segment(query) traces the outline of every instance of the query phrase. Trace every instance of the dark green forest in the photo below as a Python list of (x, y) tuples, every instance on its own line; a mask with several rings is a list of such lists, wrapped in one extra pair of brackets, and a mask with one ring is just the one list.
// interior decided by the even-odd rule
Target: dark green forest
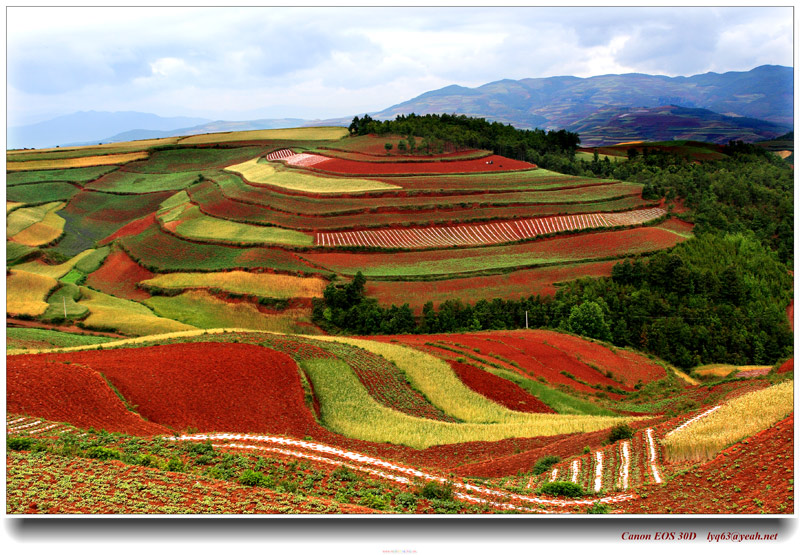
[[(406, 116), (393, 122), (355, 121), (350, 132), (411, 133), (426, 136), (416, 124), (430, 126), (427, 137), (448, 136), (446, 130), (436, 135), (437, 120), (444, 130), (456, 127), (478, 135), (475, 146), (516, 158), (523, 158), (554, 171), (643, 183), (645, 197), (683, 204), (689, 210), (680, 216), (695, 223), (695, 238), (653, 256), (631, 258), (615, 265), (609, 278), (576, 280), (561, 287), (554, 297), (531, 296), (517, 300), (487, 299), (470, 304), (452, 298), (437, 307), (427, 302), (420, 319), (415, 317), (408, 305), (384, 307), (364, 295), (364, 278), (360, 274), (348, 285), (329, 284), (323, 298), (314, 303), (314, 321), (330, 332), (364, 334), (430, 333), (522, 328), (528, 326), (562, 330), (643, 350), (685, 369), (704, 363), (771, 364), (792, 354), (793, 336), (784, 312), (793, 295), (791, 269), (793, 261), (793, 173), (788, 163), (755, 145), (732, 143), (723, 149), (725, 159), (699, 163), (682, 156), (653, 149), (617, 162), (595, 156), (593, 161), (577, 161), (574, 155), (578, 135), (523, 131), (462, 116)], [(546, 144), (550, 135), (553, 142), (537, 151), (537, 144)]]

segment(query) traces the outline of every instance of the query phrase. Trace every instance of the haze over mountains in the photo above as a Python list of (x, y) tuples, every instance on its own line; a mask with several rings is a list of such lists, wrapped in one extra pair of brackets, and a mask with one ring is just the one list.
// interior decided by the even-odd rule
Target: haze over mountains
[[(375, 119), (393, 119), (400, 114), (457, 113), (513, 125), (520, 128), (566, 129), (580, 134), (583, 147), (632, 140), (659, 140), (686, 139), (720, 143), (736, 140), (754, 141), (773, 138), (793, 130), (793, 67), (766, 65), (744, 72), (708, 73), (687, 77), (672, 77), (641, 74), (607, 75), (584, 78), (568, 76), (514, 80), (506, 79), (471, 88), (453, 85), (429, 92), (371, 115)], [(174, 135), (307, 125), (348, 125), (353, 115), (321, 122), (290, 118), (233, 122), (204, 120), (200, 118), (160, 118), (151, 114), (143, 114), (126, 128), (123, 113), (81, 112), (50, 121), (8, 129), (8, 148), (35, 147), (141, 139)], [(110, 124), (104, 127), (100, 123), (104, 114)]]

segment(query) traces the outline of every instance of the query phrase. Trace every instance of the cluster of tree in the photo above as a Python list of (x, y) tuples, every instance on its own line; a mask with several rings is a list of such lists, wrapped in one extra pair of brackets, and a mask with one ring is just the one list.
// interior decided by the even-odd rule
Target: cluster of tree
[(546, 327), (570, 332), (644, 350), (684, 368), (711, 362), (769, 364), (791, 353), (793, 338), (784, 310), (792, 296), (792, 281), (783, 264), (751, 234), (709, 234), (680, 245), (668, 253), (626, 261), (615, 265), (610, 278), (578, 280), (565, 286), (553, 297), (532, 296), (518, 300), (481, 300), (471, 305), (456, 299), (444, 302), (436, 309), (431, 301), (425, 305), (420, 318), (416, 318), (408, 305), (383, 307), (364, 293), (365, 277), (359, 273), (352, 282), (345, 285), (330, 284), (313, 308), (314, 321), (330, 331), (357, 334), (435, 333), (468, 331)]
[[(490, 150), (499, 155), (535, 163), (546, 157), (572, 159), (580, 141), (578, 134), (566, 131), (520, 130), (508, 125), (462, 115), (435, 114), (423, 115), (410, 114), (397, 116), (395, 120), (379, 121), (366, 115), (361, 118), (355, 117), (349, 127), (350, 133), (354, 135), (376, 134), (381, 135), (391, 134), (406, 137), (398, 146), (399, 151), (441, 152), (445, 150), (456, 150), (463, 147)], [(421, 137), (421, 143), (417, 145), (416, 137)]]
[(793, 169), (784, 160), (758, 146), (737, 141), (731, 143), (723, 149), (724, 159), (697, 163), (677, 154), (651, 149), (640, 153), (632, 149), (627, 160), (614, 162), (596, 157), (591, 161), (579, 162), (579, 174), (644, 184), (643, 197), (649, 199), (681, 200), (690, 211), (689, 216), (696, 225), (694, 231), (696, 235), (719, 231), (736, 233), (749, 230), (753, 232), (764, 245), (778, 253), (779, 259), (791, 266), (793, 259)]

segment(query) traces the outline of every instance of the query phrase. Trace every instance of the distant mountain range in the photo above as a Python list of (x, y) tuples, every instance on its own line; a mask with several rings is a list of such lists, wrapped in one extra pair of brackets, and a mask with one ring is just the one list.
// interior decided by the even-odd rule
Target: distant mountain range
[[(563, 77), (496, 81), (473, 89), (454, 85), (424, 94), (371, 115), (374, 119), (392, 119), (401, 114), (457, 113), (513, 125), (519, 128), (565, 129), (580, 133), (583, 146), (591, 146), (610, 139), (608, 135), (618, 135), (630, 140), (661, 140), (679, 138), (725, 142), (732, 139), (753, 140), (772, 138), (793, 129), (793, 68), (780, 66), (761, 66), (746, 72), (709, 73), (687, 77), (672, 77), (640, 74), (606, 75), (587, 78)], [(625, 131), (617, 133), (612, 128), (621, 124)], [(626, 113), (636, 113), (636, 116), (622, 116)]]
[[(371, 115), (374, 119), (393, 119), (400, 114), (457, 113), (513, 125), (520, 128), (566, 129), (580, 134), (583, 147), (624, 141), (688, 139), (707, 142), (726, 143), (731, 140), (757, 141), (771, 139), (793, 130), (793, 68), (767, 65), (746, 72), (708, 73), (687, 77), (674, 77), (640, 74), (609, 75), (581, 78), (571, 76), (497, 81), (474, 88), (453, 85), (429, 92)], [(354, 116), (325, 120), (269, 119), (246, 121), (212, 121), (200, 118), (167, 118), (134, 112), (79, 112), (41, 123), (8, 129), (8, 148), (61, 146), (229, 131), (317, 125), (348, 125)]]
[(34, 124), (7, 128), (7, 148), (42, 148), (72, 145), (79, 143), (96, 143), (105, 138), (137, 128), (158, 130), (162, 134), (177, 128), (194, 126), (209, 122), (209, 119), (189, 117), (161, 117), (154, 114), (129, 111), (122, 112), (82, 111)]

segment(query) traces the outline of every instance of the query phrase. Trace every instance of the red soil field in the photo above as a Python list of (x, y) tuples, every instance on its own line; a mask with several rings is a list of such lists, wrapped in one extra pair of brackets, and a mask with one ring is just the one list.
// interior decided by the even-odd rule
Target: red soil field
[(81, 365), (103, 373), (129, 402), (139, 407), (139, 412), (148, 419), (181, 432), (190, 428), (202, 431), (259, 432), (305, 436), (317, 426), (304, 402), (304, 395), (296, 364), (288, 355), (255, 345), (218, 343), (193, 343), (157, 346), (146, 348), (122, 349), (31, 356), (46, 357), (42, 361), (62, 361)]
[(136, 287), (137, 283), (144, 280), (153, 278), (156, 274), (140, 266), (134, 261), (121, 249), (117, 249), (108, 256), (101, 267), (87, 277), (86, 285), (101, 292), (111, 295), (138, 301), (149, 298), (150, 294), (146, 291)]
[(489, 276), (479, 276), (436, 281), (368, 281), (366, 285), (366, 295), (377, 298), (383, 304), (395, 304), (399, 306), (407, 302), (417, 314), (421, 314), (423, 305), (428, 301), (432, 301), (437, 308), (442, 302), (451, 299), (460, 299), (465, 302), (473, 303), (481, 299), (503, 298), (515, 300), (533, 295), (551, 296), (555, 294), (558, 283), (571, 281), (583, 277), (606, 277), (611, 275), (611, 268), (619, 261), (604, 261), (537, 268)]
[(128, 410), (123, 402), (115, 394), (97, 371), (84, 365), (71, 364), (44, 358), (46, 355), (7, 356), (6, 385), (7, 412), (25, 414), (58, 422), (66, 422), (82, 428), (92, 428), (136, 435), (151, 435), (169, 433), (167, 429), (161, 425), (143, 420), (139, 415)]
[[(441, 358), (451, 360), (463, 355), (424, 344), (437, 343), (467, 355), (489, 360), (511, 371), (530, 377), (543, 377), (552, 384), (565, 384), (577, 390), (593, 394), (598, 392), (591, 385), (609, 386), (632, 391), (632, 386), (640, 379), (645, 383), (664, 377), (664, 369), (647, 359), (626, 353), (622, 356), (601, 345), (579, 338), (541, 330), (496, 331), (460, 334), (378, 336), (370, 336), (370, 339), (382, 341), (397, 341), (435, 354)], [(610, 372), (617, 378), (625, 377), (625, 385), (606, 377), (605, 372)], [(581, 360), (591, 359), (600, 370), (590, 367)], [(561, 339), (564, 351), (552, 345)], [(561, 372), (567, 373), (589, 384), (581, 383)], [(615, 399), (619, 396), (609, 392), (608, 396)]]
[(127, 224), (109, 236), (99, 241), (99, 245), (103, 246), (118, 238), (133, 235), (139, 234), (152, 225), (156, 225), (155, 211), (137, 220), (135, 220)]
[[(35, 492), (35, 502), (23, 506), (25, 511), (9, 510), (8, 513), (39, 514), (119, 514), (121, 509), (126, 514), (146, 514), (173, 513), (176, 508), (183, 514), (240, 514), (249, 512), (284, 513), (289, 506), (294, 513), (319, 514), (328, 508), (332, 509), (330, 500), (306, 491), (302, 500), (288, 493), (279, 493), (264, 487), (245, 486), (226, 480), (219, 480), (193, 473), (169, 472), (137, 465), (127, 464), (115, 460), (103, 461), (80, 457), (71, 459), (47, 453), (34, 470), (33, 464), (21, 462), (13, 455), (6, 458), (9, 474), (16, 474), (17, 469), (31, 478), (25, 482), (40, 489)], [(365, 507), (346, 503), (337, 503), (334, 510), (338, 514), (360, 514), (376, 512)], [(18, 490), (9, 490), (8, 501), (30, 492), (24, 486)], [(58, 481), (64, 477), (70, 478), (69, 496), (64, 495), (64, 485)], [(171, 493), (181, 491), (179, 499), (171, 498)], [(120, 504), (118, 496), (122, 496), (126, 501)], [(209, 498), (214, 500), (213, 506), (208, 504)]]
[(659, 224), (659, 227), (663, 227), (661, 228), (674, 231), (681, 233), (691, 233), (694, 227), (694, 223), (687, 222), (674, 217)]
[(442, 159), (470, 159), (483, 157), (492, 154), (488, 151), (478, 150), (464, 150), (439, 154), (421, 155), (398, 154), (396, 150), (387, 155), (383, 144), (370, 149), (373, 153), (358, 152), (322, 147), (318, 150), (318, 154), (329, 157), (350, 160), (384, 163), (435, 161)]
[(785, 362), (777, 369), (777, 373), (781, 373), (792, 372), (793, 370), (793, 357)]
[[(592, 432), (568, 434), (554, 437), (551, 442), (540, 445), (520, 453), (509, 453), (479, 462), (457, 465), (449, 470), (458, 476), (467, 477), (471, 476), (489, 478), (496, 477), (511, 476), (520, 472), (529, 472), (538, 459), (550, 455), (554, 455), (564, 459), (581, 453), (587, 445), (592, 451), (604, 449), (604, 442), (608, 439), (609, 429)], [(631, 422), (630, 427), (635, 430), (651, 427), (656, 422), (660, 422), (664, 417)]]
[(555, 411), (515, 384), (468, 364), (457, 362), (451, 362), (451, 366), (461, 381), (471, 389), (497, 403), (515, 411), (531, 413), (555, 413)]
[[(501, 247), (462, 248), (455, 254), (452, 248), (419, 252), (405, 252), (389, 254), (379, 253), (314, 253), (304, 254), (303, 258), (313, 263), (347, 275), (353, 275), (358, 271), (377, 266), (412, 265), (422, 262), (435, 262), (452, 259), (457, 256), (464, 262), (462, 271), (469, 271), (473, 269), (466, 258), (473, 258), (479, 261), (488, 256), (502, 252), (503, 256), (523, 254), (530, 254), (533, 260), (539, 255), (546, 257), (555, 254), (565, 256), (567, 262), (610, 257), (616, 258), (629, 254), (647, 252), (669, 248), (684, 240), (675, 234), (656, 227), (647, 227), (615, 231), (587, 233), (546, 238), (532, 242)], [(480, 269), (480, 261), (474, 266)]]
[(472, 160), (455, 160), (443, 162), (413, 161), (391, 163), (387, 162), (366, 162), (334, 158), (315, 164), (312, 169), (326, 172), (353, 175), (417, 174), (460, 173), (489, 172), (501, 172), (535, 168), (536, 166), (526, 162), (509, 159), (501, 156), (493, 155)]
[(621, 349), (613, 349), (574, 336), (541, 330), (534, 330), (528, 333), (534, 337), (541, 338), (542, 342), (548, 344), (585, 362), (612, 372), (614, 377), (624, 382), (627, 386), (633, 387), (639, 379), (645, 383), (662, 379), (666, 376), (666, 372), (662, 366), (654, 363), (644, 356)]
[(663, 216), (667, 213), (658, 207), (611, 214), (597, 213), (529, 219), (466, 225), (439, 226), (416, 229), (402, 229), (390, 228), (352, 232), (317, 233), (314, 238), (316, 246), (358, 246), (411, 249), (420, 249), (433, 247), (466, 246), (475, 246), (516, 242), (556, 233), (575, 232), (595, 228), (612, 228), (622, 225), (627, 226), (640, 225)]
[(793, 513), (794, 437), (793, 414), (773, 426), (725, 450), (714, 459), (670, 480), (665, 484), (643, 487), (646, 497), (637, 498), (618, 506), (624, 513), (700, 513), (713, 514), (736, 513), (759, 514), (763, 511), (767, 513)]
[[(94, 427), (140, 435), (157, 435), (171, 432), (155, 424), (145, 422), (126, 409), (94, 370), (103, 372), (129, 402), (137, 406), (143, 416), (181, 431), (189, 427), (214, 431), (251, 431), (284, 434), (300, 439), (308, 436), (320, 442), (425, 468), (447, 469), (467, 461), (479, 462), (544, 446), (563, 437), (513, 438), (495, 442), (475, 442), (437, 446), (422, 450), (397, 445), (373, 443), (344, 437), (329, 431), (317, 424), (304, 404), (302, 388), (295, 363), (286, 355), (254, 345), (215, 343), (190, 343), (163, 346), (52, 354), (9, 356), (9, 411), (71, 423), (83, 427)], [(22, 368), (34, 384), (52, 383), (56, 368), (83, 369), (97, 379), (92, 382), (74, 379), (74, 371), (54, 386), (55, 393), (44, 395), (25, 388), (26, 380), (17, 378), (13, 371)], [(95, 396), (104, 396), (119, 403), (120, 409), (96, 423)], [(16, 401), (20, 397), (19, 391), (25, 392), (27, 405)], [(226, 366), (238, 369), (237, 374), (226, 370)], [(59, 405), (53, 403), (62, 397), (66, 401)], [(137, 420), (147, 427), (136, 427)], [(61, 413), (52, 409), (60, 406)], [(64, 395), (65, 390), (75, 394)]]

